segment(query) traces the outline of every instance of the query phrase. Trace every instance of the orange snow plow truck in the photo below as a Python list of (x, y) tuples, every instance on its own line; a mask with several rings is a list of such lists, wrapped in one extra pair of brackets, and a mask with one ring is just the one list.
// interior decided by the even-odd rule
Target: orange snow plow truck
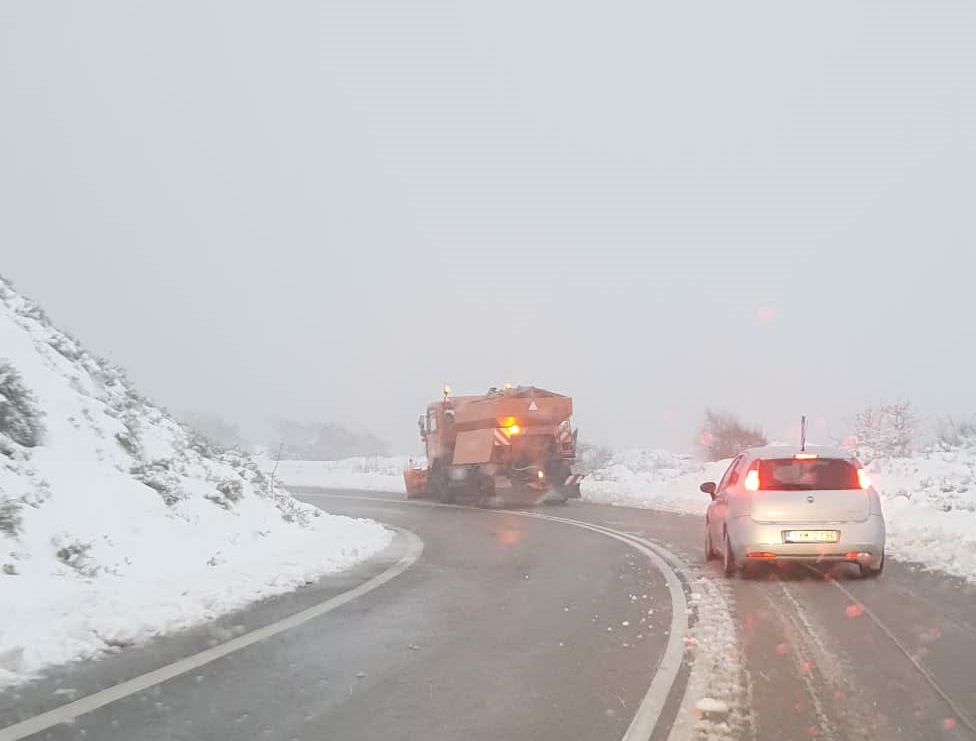
[(428, 405), (426, 413), (419, 419), (420, 435), (426, 446), (427, 468), (410, 467), (404, 474), (407, 498), (429, 497), (442, 502), (462, 502), (491, 507), (529, 506), (541, 503), (564, 503), (571, 498), (579, 498), (581, 476), (572, 472), (571, 465), (575, 461), (577, 433), (571, 427), (572, 398), (531, 386), (488, 390), (483, 396), (451, 396), (449, 387), (444, 389), (442, 400)]

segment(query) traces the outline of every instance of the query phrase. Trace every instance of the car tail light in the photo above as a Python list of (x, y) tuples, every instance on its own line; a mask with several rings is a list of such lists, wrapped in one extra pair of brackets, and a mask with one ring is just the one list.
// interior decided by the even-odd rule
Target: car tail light
[(747, 558), (760, 559), (772, 559), (776, 558), (776, 554), (768, 552), (752, 552), (747, 554)]
[(754, 492), (759, 490), (760, 486), (759, 471), (756, 469), (752, 469), (747, 472), (744, 483), (744, 486), (746, 490)]
[(810, 453), (802, 452), (794, 455), (794, 460), (817, 460), (819, 457), (817, 453)]
[(857, 469), (858, 483), (861, 489), (866, 489), (870, 488), (871, 484), (871, 480), (870, 476), (864, 468)]

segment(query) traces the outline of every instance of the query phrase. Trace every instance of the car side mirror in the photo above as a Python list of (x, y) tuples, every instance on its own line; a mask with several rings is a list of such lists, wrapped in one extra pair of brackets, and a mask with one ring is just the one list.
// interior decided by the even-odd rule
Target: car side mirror
[(715, 482), (705, 482), (700, 485), (700, 491), (710, 495), (713, 501), (717, 490), (717, 486)]

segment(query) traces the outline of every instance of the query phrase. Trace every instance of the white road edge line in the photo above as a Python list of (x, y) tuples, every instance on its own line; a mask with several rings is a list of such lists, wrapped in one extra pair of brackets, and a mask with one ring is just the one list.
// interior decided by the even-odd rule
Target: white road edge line
[(526, 516), (558, 522), (593, 531), (626, 543), (646, 556), (665, 578), (672, 602), (672, 616), (667, 646), (649, 687), (622, 741), (648, 741), (654, 733), (682, 665), (684, 654), (684, 639), (689, 629), (687, 603), (681, 581), (670, 564), (655, 551), (663, 551), (676, 560), (667, 550), (642, 538), (601, 526), (593, 525), (580, 521), (532, 513), (521, 513)]
[(521, 516), (551, 521), (584, 529), (613, 538), (626, 544), (645, 555), (664, 577), (668, 587), (672, 604), (672, 617), (667, 646), (650, 685), (633, 719), (621, 741), (648, 741), (654, 732), (682, 665), (684, 654), (684, 638), (689, 629), (687, 616), (688, 608), (682, 584), (675, 571), (669, 563), (680, 564), (682, 560), (661, 546), (634, 535), (602, 526), (581, 521), (519, 510), (477, 509), (461, 505), (365, 496), (319, 493), (300, 490), (299, 495), (431, 507), (459, 508), (490, 513)]
[(308, 622), (340, 607), (383, 585), (402, 573), (418, 560), (424, 547), (421, 539), (412, 532), (398, 528), (391, 528), (399, 531), (406, 539), (406, 551), (399, 561), (381, 573), (352, 589), (290, 616), (175, 662), (10, 726), (0, 729), (0, 741), (17, 741), (83, 715), (203, 666), (216, 660)]
[(831, 580), (832, 584), (854, 603), (861, 606), (865, 613), (908, 659), (933, 689), (947, 704), (962, 722), (971, 732), (976, 733), (976, 723), (948, 694), (938, 683), (933, 675), (922, 666), (920, 662), (886, 625), (878, 618), (876, 614), (846, 588), (835, 580)]

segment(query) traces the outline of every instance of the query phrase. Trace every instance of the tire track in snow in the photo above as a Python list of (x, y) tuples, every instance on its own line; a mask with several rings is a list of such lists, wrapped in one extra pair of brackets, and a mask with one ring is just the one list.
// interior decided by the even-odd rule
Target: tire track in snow
[(828, 647), (820, 632), (796, 597), (790, 585), (775, 579), (761, 584), (773, 588), (763, 591), (763, 600), (780, 624), (793, 660), (794, 675), (800, 682), (809, 701), (817, 725), (809, 730), (816, 733), (816, 738), (834, 741), (870, 741), (877, 738), (876, 719), (868, 716), (862, 709), (858, 699), (861, 693), (849, 678), (854, 675), (846, 666), (846, 660)]

